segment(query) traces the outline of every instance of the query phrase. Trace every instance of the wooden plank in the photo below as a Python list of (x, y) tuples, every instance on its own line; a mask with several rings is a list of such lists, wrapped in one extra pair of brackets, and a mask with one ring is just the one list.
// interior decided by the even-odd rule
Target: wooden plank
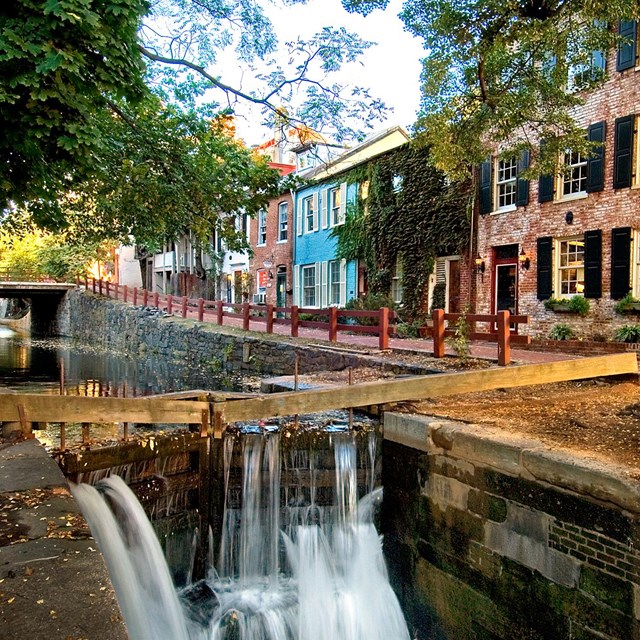
[(293, 393), (289, 392), (239, 401), (228, 402), (215, 406), (222, 408), (224, 423), (239, 421), (317, 412), (328, 410), (382, 404), (501, 388), (505, 388), (638, 372), (637, 358), (634, 353), (619, 354), (536, 364), (463, 372), (451, 374), (438, 374), (380, 382), (372, 382), (353, 385)]
[(20, 421), (18, 405), (23, 404), (30, 421), (37, 422), (66, 422), (113, 423), (118, 422), (186, 424), (202, 424), (202, 410), (208, 411), (210, 405), (206, 402), (192, 401), (178, 401), (169, 399), (68, 396), (60, 396), (33, 394), (0, 394), (0, 421)]

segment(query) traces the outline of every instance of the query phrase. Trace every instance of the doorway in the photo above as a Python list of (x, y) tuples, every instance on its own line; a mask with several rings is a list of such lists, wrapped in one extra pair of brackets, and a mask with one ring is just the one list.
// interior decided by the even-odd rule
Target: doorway
[(286, 266), (278, 266), (277, 270), (276, 279), (276, 307), (286, 307), (286, 283), (287, 279)]
[(447, 275), (447, 307), (448, 313), (458, 313), (461, 311), (460, 306), (460, 259), (451, 259), (447, 261), (448, 272)]
[[(503, 310), (507, 310), (513, 315), (517, 314), (518, 310), (518, 245), (506, 245), (494, 248), (494, 267), (492, 288), (493, 290), (493, 302), (492, 307), (493, 313)], [(515, 325), (511, 325), (512, 330), (515, 329)]]

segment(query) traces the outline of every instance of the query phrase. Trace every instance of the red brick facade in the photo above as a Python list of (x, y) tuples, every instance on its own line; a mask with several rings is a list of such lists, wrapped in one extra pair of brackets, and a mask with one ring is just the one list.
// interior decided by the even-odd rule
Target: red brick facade
[[(616, 71), (616, 52), (611, 52), (608, 57), (608, 79), (604, 86), (587, 97), (585, 106), (579, 109), (578, 120), (586, 128), (595, 123), (605, 121), (604, 158), (604, 188), (600, 191), (582, 194), (571, 199), (539, 202), (539, 180), (532, 180), (529, 185), (529, 204), (508, 211), (476, 216), (477, 232), (477, 253), (485, 262), (485, 274), (473, 273), (477, 290), (475, 297), (475, 310), (480, 313), (493, 313), (496, 309), (499, 287), (503, 298), (515, 277), (515, 311), (531, 316), (531, 323), (520, 331), (535, 336), (546, 336), (556, 323), (569, 323), (579, 338), (612, 339), (616, 329), (624, 324), (640, 322), (640, 315), (622, 316), (614, 312), (615, 301), (611, 296), (611, 277), (612, 229), (631, 227), (630, 274), (634, 293), (638, 296), (638, 252), (636, 232), (640, 227), (640, 187), (613, 188), (616, 118), (640, 113), (640, 73), (633, 68), (622, 72)], [(546, 309), (538, 294), (538, 238), (550, 238), (552, 244), (553, 296), (559, 297), (559, 238), (579, 237), (592, 230), (601, 230), (601, 295), (590, 299), (590, 310), (586, 317), (558, 313)], [(529, 269), (524, 268), (518, 258), (522, 252), (529, 258)], [(462, 281), (462, 299), (469, 295), (469, 283)], [(636, 132), (632, 149), (638, 149)]]
[[(250, 242), (253, 252), (253, 256), (250, 261), (250, 272), (254, 280), (253, 290), (256, 295), (264, 294), (264, 304), (291, 306), (293, 297), (292, 261), (293, 249), (293, 204), (291, 195), (289, 191), (271, 199), (266, 214), (266, 238), (261, 238), (259, 226), (261, 221), (259, 216), (250, 221)], [(286, 240), (281, 239), (285, 236), (281, 223), (280, 213), (286, 205), (287, 216)], [(255, 298), (256, 302), (262, 298)]]

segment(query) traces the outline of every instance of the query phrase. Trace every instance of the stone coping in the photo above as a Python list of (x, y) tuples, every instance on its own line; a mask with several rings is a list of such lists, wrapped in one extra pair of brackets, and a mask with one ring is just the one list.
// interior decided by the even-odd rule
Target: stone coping
[(386, 412), (383, 418), (385, 439), (434, 455), (442, 455), (467, 461), (474, 465), (488, 467), (512, 476), (540, 482), (600, 501), (613, 504), (633, 514), (640, 514), (640, 481), (632, 477), (627, 467), (583, 456), (575, 452), (555, 450), (538, 440), (510, 434), (494, 428), (446, 420), (431, 416)]

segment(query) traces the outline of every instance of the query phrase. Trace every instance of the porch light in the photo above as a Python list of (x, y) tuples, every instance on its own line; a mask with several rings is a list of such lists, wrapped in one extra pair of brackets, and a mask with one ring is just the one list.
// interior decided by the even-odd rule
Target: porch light
[(519, 259), (519, 263), (521, 268), (527, 270), (530, 268), (530, 260), (529, 256), (525, 253), (524, 248), (522, 248), (518, 259)]
[(477, 272), (483, 274), (484, 274), (486, 266), (485, 267), (485, 262), (481, 255), (478, 254), (475, 259), (475, 267)]

